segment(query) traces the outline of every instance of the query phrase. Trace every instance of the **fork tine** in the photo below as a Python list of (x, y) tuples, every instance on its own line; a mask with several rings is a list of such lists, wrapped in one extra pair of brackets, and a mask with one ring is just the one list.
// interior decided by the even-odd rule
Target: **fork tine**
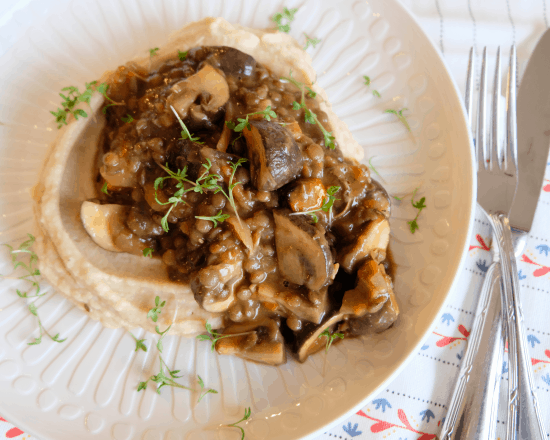
[(486, 46), (483, 51), (480, 82), (480, 88), (478, 104), (478, 117), (477, 124), (476, 147), (476, 153), (478, 164), (478, 170), (485, 169), (486, 165), (486, 118), (487, 120), (486, 107), (487, 81), (486, 68), (487, 61)]
[(502, 157), (501, 150), (501, 145), (499, 141), (500, 113), (500, 103), (501, 81), (500, 50), (498, 46), (496, 57), (495, 73), (493, 86), (492, 117), (492, 124), (491, 145), (489, 157), (490, 162), (489, 165), (489, 169), (493, 170), (500, 166)]
[(470, 129), (472, 132), (472, 120), (473, 116), (472, 112), (473, 104), (473, 81), (475, 69), (474, 66), (475, 59), (474, 56), (474, 49), (472, 46), (469, 53), (469, 58), (467, 76), (466, 80), (465, 97), (465, 106), (467, 111), (469, 124), (470, 124)]
[(516, 173), (517, 169), (517, 143), (516, 98), (516, 66), (517, 62), (515, 45), (512, 45), (510, 53), (510, 61), (508, 77), (507, 98), (507, 131), (504, 170), (510, 173)]

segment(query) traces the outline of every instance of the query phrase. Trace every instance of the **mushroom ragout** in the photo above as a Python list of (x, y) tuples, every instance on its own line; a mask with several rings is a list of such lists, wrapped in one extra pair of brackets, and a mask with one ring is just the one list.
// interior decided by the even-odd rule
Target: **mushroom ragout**
[(130, 64), (119, 68), (109, 79), (108, 95), (116, 105), (108, 105), (97, 184), (103, 191), (93, 208), (107, 217), (117, 218), (108, 249), (142, 255), (160, 257), (167, 266), (171, 279), (190, 284), (197, 302), (207, 311), (223, 314), (225, 326), (219, 333), (233, 336), (217, 340), (216, 351), (274, 365), (286, 362), (286, 346), (301, 361), (325, 346), (327, 337), (337, 332), (348, 337), (383, 331), (393, 324), (399, 313), (393, 290), (388, 253), (390, 201), (385, 190), (371, 179), (367, 167), (343, 156), (337, 145), (332, 144), (330, 121), (319, 105), (319, 98), (307, 85), (274, 76), (251, 56), (231, 47), (209, 46), (190, 49), (184, 59), (172, 58), (151, 74)]

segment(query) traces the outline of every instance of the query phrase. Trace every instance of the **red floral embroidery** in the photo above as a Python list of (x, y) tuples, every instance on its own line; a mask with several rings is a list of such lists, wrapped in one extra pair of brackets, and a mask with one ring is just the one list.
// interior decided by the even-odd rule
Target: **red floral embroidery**
[(479, 233), (476, 236), (477, 241), (480, 243), (480, 246), (476, 245), (472, 245), (469, 247), (469, 251), (473, 250), (474, 249), (481, 249), (486, 251), (490, 251), (490, 246), (487, 246), (487, 245), (484, 240)]
[(523, 254), (521, 260), (521, 261), (534, 265), (539, 266), (539, 269), (536, 269), (532, 274), (536, 277), (540, 277), (545, 275), (550, 272), (550, 267), (537, 263), (528, 257), (527, 255)]
[(24, 434), (25, 433), (18, 428), (15, 427), (11, 429), (6, 433), (6, 438), (10, 439), (18, 436), (22, 434)]
[(375, 422), (377, 422), (370, 427), (371, 433), (377, 433), (394, 427), (408, 430), (421, 435), (417, 440), (431, 440), (436, 438), (436, 434), (431, 434), (419, 431), (414, 429), (409, 422), (407, 417), (405, 413), (402, 409), (398, 409), (398, 419), (402, 422), (404, 426), (398, 425), (369, 416), (364, 412), (361, 409), (357, 414)]
[(458, 325), (458, 331), (465, 337), (452, 337), (443, 335), (436, 332), (432, 332), (435, 334), (442, 337), (442, 339), (441, 339), (436, 342), (436, 346), (441, 347), (447, 346), (457, 340), (465, 340), (465, 342), (470, 334), (470, 332), (462, 325)]

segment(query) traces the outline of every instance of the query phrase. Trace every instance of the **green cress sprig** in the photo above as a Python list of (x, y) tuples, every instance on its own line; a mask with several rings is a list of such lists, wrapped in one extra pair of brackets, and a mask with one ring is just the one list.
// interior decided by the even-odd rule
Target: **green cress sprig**
[(328, 353), (328, 351), (333, 342), (336, 338), (344, 339), (344, 334), (342, 333), (335, 333), (331, 334), (328, 327), (319, 335), (318, 339), (324, 336), (328, 337), (327, 338), (326, 349), (326, 353)]
[(422, 197), (418, 202), (414, 202), (414, 198), (418, 188), (413, 192), (413, 194), (411, 198), (411, 203), (414, 208), (418, 210), (417, 214), (413, 220), (407, 222), (410, 227), (410, 231), (414, 234), (417, 229), (419, 229), (419, 227), (417, 223), (417, 220), (421, 212), (425, 207), (426, 209), (425, 201), (425, 197)]
[(205, 323), (205, 327), (208, 334), (202, 334), (195, 337), (200, 341), (211, 341), (211, 351), (214, 352), (217, 341), (224, 338), (240, 336), (249, 334), (254, 331), (251, 331), (235, 334), (224, 335), (219, 333), (215, 330), (213, 330), (211, 324), (207, 322)]
[[(370, 86), (371, 82), (371, 80), (369, 76), (365, 75), (363, 75), (364, 83), (367, 87)], [(373, 90), (372, 92), (373, 96), (378, 97), (380, 97), (380, 93), (376, 90)]]
[(238, 221), (241, 226), (242, 226), (241, 220), (234, 200), (233, 193), (233, 189), (238, 185), (243, 183), (241, 182), (233, 182), (234, 177), (238, 167), (248, 160), (244, 158), (239, 158), (236, 163), (230, 162), (228, 164), (232, 170), (228, 185), (228, 192), (226, 193), (222, 186), (220, 186), (216, 181), (216, 187), (214, 191), (214, 195), (220, 192), (226, 197), (234, 211)]
[(223, 214), (221, 209), (215, 216), (207, 217), (209, 216), (195, 216), (196, 219), (200, 219), (204, 220), (211, 221), (214, 223), (214, 228), (216, 228), (218, 223), (218, 222), (223, 223), (226, 219), (230, 218), (230, 214)]
[[(41, 292), (40, 284), (37, 278), (41, 275), (40, 270), (36, 267), (38, 260), (37, 254), (31, 250), (36, 238), (31, 234), (28, 234), (28, 239), (19, 245), (17, 249), (8, 244), (4, 244), (9, 250), (12, 261), (14, 271), (20, 268), (27, 274), (14, 278), (31, 283), (31, 289), (28, 291), (23, 292), (16, 288), (16, 294), (23, 299), (43, 297), (47, 292)], [(28, 342), (28, 345), (37, 345), (41, 343), (43, 335), (47, 335), (51, 340), (60, 343), (64, 342), (66, 339), (60, 339), (59, 333), (53, 336), (45, 329), (41, 321), (35, 304), (32, 302), (27, 305), (29, 312), (37, 318), (39, 330), (39, 336), (35, 338), (33, 342)], [(19, 258), (24, 255), (29, 255), (29, 261), (27, 264)], [(34, 291), (34, 295), (29, 295), (30, 290)]]
[(342, 188), (338, 186), (330, 186), (327, 191), (327, 197), (321, 207), (317, 209), (309, 211), (303, 212), (296, 212), (289, 215), (299, 215), (299, 214), (312, 216), (313, 220), (313, 224), (318, 222), (318, 216), (314, 213), (322, 210), (328, 213), (331, 218), (332, 216), (332, 208), (335, 201), (339, 200), (334, 197), (334, 194)]
[[(295, 85), (301, 92), (301, 102), (294, 101), (292, 104), (292, 108), (295, 110), (303, 109), (304, 113), (305, 121), (309, 123), (318, 125), (323, 135), (324, 139), (325, 146), (331, 149), (335, 149), (335, 145), (334, 142), (335, 138), (332, 133), (327, 131), (318, 119), (316, 114), (309, 109), (306, 105), (305, 100), (305, 89), (304, 84), (298, 81), (292, 77), (292, 70), (290, 71), (289, 77), (282, 77), (281, 79), (285, 80)], [(307, 88), (311, 93), (311, 89)]]
[(204, 144), (204, 142), (200, 142), (198, 137), (193, 137), (184, 123), (173, 106), (170, 106), (172, 110), (179, 122), (181, 127), (182, 127), (181, 136), (182, 139), (189, 139), (189, 140), (198, 144)]
[(408, 131), (411, 132), (411, 129), (407, 121), (405, 116), (403, 116), (403, 112), (408, 108), (404, 108), (398, 111), (391, 109), (389, 109), (385, 110), (385, 113), (390, 113), (396, 115), (398, 119), (402, 122)]
[(145, 338), (141, 339), (137, 339), (137, 338), (133, 333), (129, 332), (135, 341), (136, 345), (135, 352), (136, 352), (140, 349), (145, 352), (147, 352), (147, 348), (145, 344), (143, 342), (147, 340)]
[(236, 124), (232, 121), (226, 121), (225, 123), (227, 127), (236, 132), (242, 132), (246, 126), (247, 130), (251, 130), (251, 126), (249, 122), (249, 116), (260, 115), (268, 121), (271, 121), (271, 118), (277, 118), (277, 114), (272, 110), (271, 111), (271, 106), (267, 106), (265, 110), (257, 112), (247, 114), (244, 119), (242, 118), (237, 118), (238, 124)]
[(187, 57), (188, 53), (188, 51), (183, 52), (179, 50), (178, 51), (178, 57), (180, 61), (185, 61)]
[(251, 408), (250, 407), (246, 408), (245, 409), (244, 417), (238, 421), (232, 424), (226, 425), (228, 427), (235, 427), (241, 430), (241, 436), (242, 434), (241, 440), (244, 440), (245, 436), (245, 432), (243, 428), (240, 426), (238, 426), (238, 424), (249, 419), (251, 415)]
[(298, 9), (296, 8), (289, 9), (285, 7), (282, 13), (280, 12), (274, 14), (271, 19), (277, 25), (277, 29), (282, 32), (288, 33), (290, 30), (290, 24), (294, 19), (294, 17)]
[(306, 44), (303, 49), (303, 50), (307, 50), (310, 45), (313, 48), (315, 48), (317, 44), (321, 43), (321, 39), (312, 38), (308, 36), (308, 35), (304, 33), (304, 34), (306, 38)]
[[(163, 350), (163, 339), (172, 326), (170, 325), (162, 332), (157, 324), (155, 331), (160, 337), (156, 345), (159, 353), (159, 371), (156, 375), (152, 375), (145, 381), (139, 382), (137, 389), (138, 392), (147, 388), (148, 382), (155, 382), (157, 385), (156, 392), (161, 395), (160, 390), (165, 386), (171, 386), (176, 388), (180, 388), (199, 393), (198, 403), (208, 394), (217, 394), (218, 392), (213, 389), (206, 389), (202, 378), (198, 375), (198, 384), (201, 390), (197, 390), (183, 385), (173, 380), (183, 377), (178, 375), (181, 370), (170, 370), (162, 356)], [(166, 301), (161, 302), (158, 296), (155, 299), (155, 307), (152, 308), (146, 316), (156, 322), (160, 313), (160, 309), (165, 306)], [(134, 337), (136, 340), (136, 351), (140, 348), (145, 351), (143, 341), (145, 340), (138, 340)]]
[[(160, 165), (162, 169), (168, 173), (168, 176), (160, 177), (155, 180), (154, 185), (156, 202), (161, 205), (171, 205), (165, 216), (161, 220), (161, 225), (165, 232), (169, 232), (168, 217), (174, 207), (179, 203), (186, 204), (182, 197), (188, 192), (193, 191), (203, 194), (206, 189), (210, 190), (218, 188), (217, 181), (223, 178), (218, 174), (211, 174), (210, 169), (212, 165), (211, 161), (207, 158), (207, 164), (202, 164), (205, 170), (198, 179), (194, 182), (187, 178), (187, 165), (181, 170), (178, 169), (175, 173), (168, 168), (168, 162), (165, 167)], [(177, 190), (173, 196), (169, 197), (168, 202), (161, 202), (158, 198), (158, 190), (163, 188), (165, 179), (173, 179), (177, 181), (176, 186)], [(191, 187), (185, 189), (185, 183), (191, 184)]]
[(157, 55), (157, 51), (160, 49), (157, 47), (155, 48), (149, 49), (150, 58), (151, 58), (156, 55)]
[(143, 249), (143, 256), (146, 257), (152, 258), (152, 255), (154, 251), (152, 248), (146, 247), (148, 248)]

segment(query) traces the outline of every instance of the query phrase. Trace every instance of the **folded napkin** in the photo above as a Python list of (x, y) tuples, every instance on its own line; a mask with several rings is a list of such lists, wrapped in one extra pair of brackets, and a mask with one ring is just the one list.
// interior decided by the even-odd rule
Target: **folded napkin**
[[(418, 352), (398, 377), (356, 414), (321, 435), (318, 439), (365, 439), (430, 440), (438, 436), (445, 417), (473, 321), (478, 296), (486, 272), (492, 261), (491, 246), (491, 229), (482, 211), (478, 208), (466, 263), (460, 275), (459, 281), (435, 327)], [(478, 76), (483, 47), (487, 46), (488, 61), (492, 66), (498, 45), (503, 52), (503, 59), (507, 60), (510, 46), (516, 43), (520, 78), (526, 63), (539, 38), (548, 26), (547, 7), (546, 0), (531, 1), (495, 0), (476, 2), (465, 0), (401, 0), (413, 13), (427, 34), (442, 54), (460, 89), (464, 91), (469, 52), (473, 45), (477, 56)], [(550, 433), (550, 322), (548, 318), (550, 287), (550, 231), (547, 220), (550, 216), (550, 162), (548, 166), (533, 226), (524, 252), (518, 264), (522, 302), (536, 388), (542, 412), (545, 416), (546, 428)], [(505, 438), (506, 408), (501, 404), (498, 415), (497, 438)], [(501, 403), (505, 397), (508, 385), (507, 364), (506, 360), (502, 364), (501, 387)]]

